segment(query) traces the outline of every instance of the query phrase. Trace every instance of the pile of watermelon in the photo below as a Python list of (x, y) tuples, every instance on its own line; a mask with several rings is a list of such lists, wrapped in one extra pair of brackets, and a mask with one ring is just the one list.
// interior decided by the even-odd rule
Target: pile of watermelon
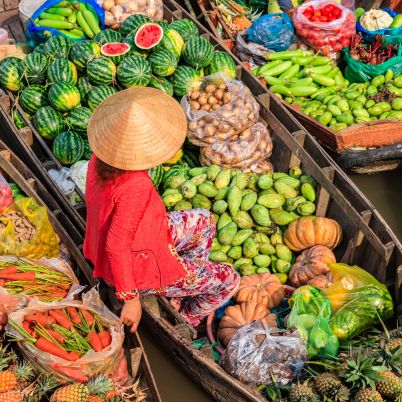
[[(16, 99), (27, 117), (41, 136), (52, 143), (52, 149), (55, 156), (63, 165), (70, 165), (82, 159), (90, 159), (91, 152), (87, 139), (87, 125), (93, 111), (100, 103), (117, 91), (127, 88), (139, 86), (149, 86), (157, 88), (178, 99), (188, 93), (201, 82), (203, 75), (221, 73), (232, 79), (236, 74), (235, 63), (229, 54), (214, 50), (209, 41), (200, 36), (196, 24), (188, 19), (177, 20), (169, 24), (165, 22), (153, 23), (145, 15), (136, 14), (126, 19), (119, 31), (107, 29), (100, 32), (91, 40), (72, 42), (67, 37), (57, 36), (38, 46), (23, 60), (13, 57), (6, 58), (0, 64), (0, 84), (3, 88), (19, 94)], [(14, 108), (13, 113), (14, 122), (19, 129), (27, 124), (22, 115)]]

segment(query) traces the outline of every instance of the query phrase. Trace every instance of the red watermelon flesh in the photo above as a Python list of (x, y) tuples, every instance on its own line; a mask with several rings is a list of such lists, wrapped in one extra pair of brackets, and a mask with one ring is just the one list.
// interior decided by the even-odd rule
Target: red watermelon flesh
[(152, 23), (146, 23), (139, 28), (135, 36), (135, 45), (142, 49), (148, 49), (152, 48), (158, 44), (162, 40), (163, 36), (163, 30), (158, 24)]
[(106, 44), (101, 47), (101, 52), (103, 55), (111, 57), (112, 56), (118, 56), (122, 55), (126, 53), (130, 50), (130, 45), (120, 42), (111, 42)]

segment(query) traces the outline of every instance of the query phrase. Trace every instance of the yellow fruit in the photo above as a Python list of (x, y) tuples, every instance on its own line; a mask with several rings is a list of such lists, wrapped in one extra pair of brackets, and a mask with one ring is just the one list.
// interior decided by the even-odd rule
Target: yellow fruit
[(358, 402), (382, 402), (384, 401), (380, 393), (377, 391), (373, 389), (369, 388), (364, 388), (366, 389), (361, 389), (355, 396), (355, 401)]
[(178, 149), (180, 150), (170, 159), (166, 162), (163, 164), (168, 165), (174, 165), (178, 162), (180, 161), (184, 154), (182, 149)]
[(382, 396), (386, 398), (391, 400), (395, 400), (402, 395), (402, 379), (393, 373), (394, 372), (386, 371), (381, 373), (381, 375), (384, 379), (384, 381), (377, 382), (376, 385), (377, 391), (379, 391)]
[(402, 338), (395, 338), (397, 339), (393, 339), (389, 340), (388, 344), (387, 344), (391, 350), (395, 349), (399, 346), (402, 345)]
[(2, 393), (13, 390), (16, 388), (17, 384), (17, 378), (16, 373), (10, 370), (6, 371), (0, 372), (0, 393)]
[(22, 402), (23, 398), (21, 393), (18, 391), (8, 391), (10, 392), (0, 393), (0, 402)]
[(74, 384), (65, 386), (58, 389), (51, 397), (50, 402), (87, 402), (89, 395), (88, 387), (84, 384), (76, 383)]

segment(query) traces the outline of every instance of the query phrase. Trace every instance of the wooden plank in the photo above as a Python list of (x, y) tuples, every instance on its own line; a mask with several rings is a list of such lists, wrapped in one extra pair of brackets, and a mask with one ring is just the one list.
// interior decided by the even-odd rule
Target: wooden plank
[(0, 13), (3, 13), (5, 10), (4, 5), (4, 1), (2, 0), (0, 0)]
[(139, 368), (141, 363), (141, 361), (143, 354), (141, 347), (137, 347), (130, 350), (131, 371), (131, 375), (134, 380), (137, 377)]
[(16, 42), (23, 43), (27, 42), (26, 41), (25, 34), (22, 27), (21, 23), (18, 21), (16, 21), (10, 24), (9, 25), (10, 29)]
[(161, 317), (158, 300), (156, 296), (145, 296), (147, 297), (142, 297), (142, 303), (146, 305), (148, 309), (152, 311), (156, 316)]
[[(316, 215), (325, 217), (327, 213), (328, 208), (330, 199), (330, 195), (326, 189), (320, 186), (318, 192), (316, 211)], [(335, 168), (332, 166), (328, 167), (323, 168), (323, 170), (326, 175), (331, 182), (333, 182), (334, 177), (335, 173)]]
[[(306, 136), (306, 134), (304, 130), (300, 130), (293, 133), (293, 135), (294, 137), (301, 146), (303, 147)], [(289, 168), (294, 167), (296, 167), (300, 166), (301, 161), (300, 160), (293, 152), (290, 157), (289, 166)], [(264, 95), (259, 95), (262, 96)]]
[(11, 110), (11, 101), (10, 97), (6, 94), (5, 94), (1, 96), (0, 97), (0, 107), (8, 114), (10, 114)]
[(4, 8), (5, 10), (9, 10), (18, 9), (19, 5), (19, 1), (17, 0), (4, 0)]

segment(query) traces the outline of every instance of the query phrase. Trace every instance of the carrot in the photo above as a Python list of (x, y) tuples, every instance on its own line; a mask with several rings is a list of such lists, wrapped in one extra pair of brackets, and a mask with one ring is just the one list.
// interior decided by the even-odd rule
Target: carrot
[(0, 269), (0, 274), (10, 274), (17, 273), (17, 266), (13, 265), (6, 267), (2, 269)]
[(16, 273), (4, 273), (0, 270), (0, 279), (12, 280), (19, 281), (35, 281), (35, 272), (29, 272), (31, 271), (26, 272)]
[(53, 310), (49, 310), (49, 315), (53, 317), (59, 325), (66, 329), (70, 329), (74, 326), (73, 322), (68, 318), (64, 311), (63, 311), (59, 309), (51, 309)]
[(55, 325), (56, 321), (53, 317), (46, 316), (38, 312), (34, 314), (25, 316), (24, 319), (27, 321), (31, 322), (35, 322), (41, 325), (46, 328), (51, 328), (54, 323)]
[(112, 339), (110, 334), (108, 330), (104, 330), (100, 332), (99, 331), (98, 335), (100, 339), (102, 346), (103, 349), (110, 345)]
[(30, 326), (30, 323), (27, 321), (23, 321), (22, 326), (30, 335), (33, 335), (33, 331)]
[(78, 382), (80, 382), (85, 383), (89, 381), (89, 378), (85, 375), (81, 369), (76, 369), (68, 367), (65, 366), (57, 363), (52, 363), (51, 367), (56, 371)]
[(34, 289), (37, 287), (40, 287), (41, 291), (48, 291), (52, 292), (56, 291), (60, 291), (60, 288), (57, 286), (44, 286), (40, 283), (34, 282), (23, 286), (24, 291), (25, 290)]
[(46, 329), (47, 333), (56, 341), (61, 344), (64, 344), (66, 337), (58, 332), (54, 330), (50, 329)]
[(72, 351), (69, 353), (71, 358), (74, 359), (73, 361), (80, 359), (80, 355), (76, 352), (74, 351)]
[(71, 307), (67, 307), (67, 310), (69, 314), (72, 321), (76, 324), (80, 324), (82, 321), (80, 316), (75, 308), (70, 306)]
[(101, 341), (99, 336), (96, 332), (92, 331), (88, 333), (88, 339), (90, 344), (92, 348), (95, 352), (99, 352), (103, 349)]
[(5, 283), (5, 280), (1, 279), (0, 280), (0, 287), (3, 287)]
[(43, 295), (37, 296), (35, 296), (39, 299), (43, 299), (58, 298), (64, 298), (67, 294), (67, 292), (65, 291), (57, 291), (59, 292), (55, 292)]
[(38, 349), (53, 355), (64, 359), (68, 361), (75, 361), (74, 357), (70, 356), (69, 352), (65, 351), (63, 348), (56, 344), (42, 337), (40, 337), (35, 344)]
[(91, 313), (86, 310), (82, 308), (80, 310), (86, 321), (89, 326), (92, 326), (94, 324), (95, 320)]

